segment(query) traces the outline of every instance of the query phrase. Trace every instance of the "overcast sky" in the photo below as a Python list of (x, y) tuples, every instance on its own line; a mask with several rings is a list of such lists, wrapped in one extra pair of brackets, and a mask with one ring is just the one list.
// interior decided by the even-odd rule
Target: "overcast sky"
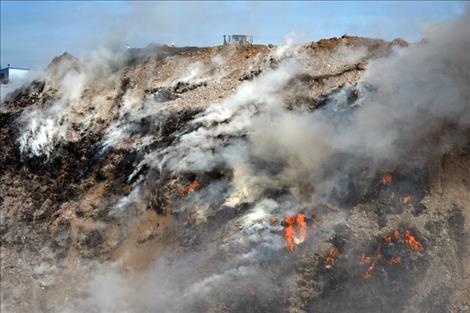
[(463, 12), (465, 3), (459, 2), (311, 2), (187, 2), (160, 2), (62, 1), (1, 1), (1, 66), (10, 65), (20, 67), (45, 67), (53, 57), (66, 51), (79, 56), (98, 46), (104, 45), (119, 49), (128, 44), (133, 47), (143, 47), (151, 43), (174, 43), (179, 46), (189, 45), (204, 46), (222, 44), (223, 34), (253, 34), (255, 43), (283, 43), (285, 35), (292, 34), (297, 42), (315, 41), (324, 38), (346, 34), (392, 39), (398, 37), (411, 41), (415, 41), (421, 38), (421, 28), (427, 23), (449, 19)]

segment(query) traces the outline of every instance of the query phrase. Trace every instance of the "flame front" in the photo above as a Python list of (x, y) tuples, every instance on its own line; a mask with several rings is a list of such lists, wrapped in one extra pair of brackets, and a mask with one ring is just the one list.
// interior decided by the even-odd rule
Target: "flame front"
[(295, 250), (295, 246), (305, 241), (307, 237), (307, 224), (305, 218), (305, 214), (300, 213), (293, 216), (287, 215), (284, 220), (284, 234), (288, 251), (292, 252)]
[(285, 226), (284, 231), (284, 235), (286, 240), (287, 248), (289, 252), (293, 252), (295, 250), (294, 233), (294, 217), (289, 215), (285, 218), (284, 222)]

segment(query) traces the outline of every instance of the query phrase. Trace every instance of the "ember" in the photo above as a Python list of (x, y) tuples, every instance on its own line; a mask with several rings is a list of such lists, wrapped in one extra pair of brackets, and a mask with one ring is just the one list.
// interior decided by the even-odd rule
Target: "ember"
[(401, 237), (399, 231), (396, 229), (394, 229), (393, 234), (394, 237), (397, 241), (401, 239)]
[(366, 253), (361, 253), (360, 257), (359, 255), (359, 260), (361, 264), (366, 264), (368, 265), (372, 263), (372, 259), (373, 259), (372, 257), (365, 254)]
[(376, 269), (376, 264), (375, 262), (371, 264), (368, 268), (367, 272), (364, 273), (363, 276), (364, 279), (370, 279), (375, 271)]
[(369, 265), (367, 271), (363, 274), (363, 278), (366, 279), (370, 279), (375, 272), (377, 267), (377, 263), (382, 259), (382, 255), (380, 251), (380, 247), (377, 248), (377, 249), (374, 257), (370, 256), (368, 256), (364, 253), (362, 253), (359, 257), (361, 263), (364, 264)]
[(402, 259), (398, 256), (393, 256), (391, 257), (387, 260), (387, 262), (388, 264), (393, 265), (400, 264), (401, 260)]
[(416, 239), (411, 233), (409, 230), (406, 230), (405, 233), (405, 244), (407, 245), (414, 251), (422, 252), (424, 249), (421, 243), (418, 241)]
[(190, 192), (191, 192), (199, 188), (200, 188), (200, 184), (196, 181), (189, 183), (179, 190), (179, 196), (180, 198), (184, 198), (184, 196)]
[(284, 233), (284, 235), (286, 240), (287, 246), (288, 251), (292, 252), (295, 250), (294, 233), (294, 218), (295, 217), (287, 215), (284, 221), (285, 226)]
[(383, 176), (381, 181), (383, 185), (389, 185), (391, 184), (393, 180), (392, 175), (388, 174), (387, 174), (383, 175)]
[(326, 257), (324, 263), (325, 264), (325, 268), (329, 269), (333, 267), (335, 265), (336, 257), (338, 256), (339, 252), (337, 248), (336, 247), (332, 247), (329, 252), (329, 253)]

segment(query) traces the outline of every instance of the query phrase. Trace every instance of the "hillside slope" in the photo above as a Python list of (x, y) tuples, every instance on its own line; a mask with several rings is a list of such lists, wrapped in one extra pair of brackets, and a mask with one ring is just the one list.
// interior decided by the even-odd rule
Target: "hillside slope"
[[(152, 45), (146, 48), (114, 52), (99, 50), (80, 60), (66, 53), (55, 58), (41, 77), (7, 96), (0, 107), (0, 173), (2, 312), (418, 312), (465, 312), (470, 306), (469, 226), (470, 212), (470, 166), (468, 121), (468, 57), (461, 54), (470, 41), (467, 33), (453, 38), (440, 34), (420, 44), (345, 36), (296, 46), (222, 46), (202, 48)], [(445, 98), (446, 106), (438, 105)]]

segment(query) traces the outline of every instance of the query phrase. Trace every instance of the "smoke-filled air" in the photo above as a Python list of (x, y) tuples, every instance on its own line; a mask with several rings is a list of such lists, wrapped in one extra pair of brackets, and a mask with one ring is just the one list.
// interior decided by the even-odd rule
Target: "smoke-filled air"
[(0, 161), (1, 312), (125, 313), (250, 312), (457, 313), (470, 312), (470, 102), (470, 11), (467, 5), (465, 12), (454, 18), (428, 24), (422, 27), (422, 39), (413, 42), (400, 39), (386, 40), (347, 35), (294, 45), (289, 34), (284, 44), (258, 44), (249, 36), (224, 36), (224, 44), (208, 47), (184, 47), (152, 43), (144, 48), (97, 47), (78, 57), (65, 53), (54, 58), (45, 70), (31, 73), (19, 83), (3, 81), (0, 111)]

